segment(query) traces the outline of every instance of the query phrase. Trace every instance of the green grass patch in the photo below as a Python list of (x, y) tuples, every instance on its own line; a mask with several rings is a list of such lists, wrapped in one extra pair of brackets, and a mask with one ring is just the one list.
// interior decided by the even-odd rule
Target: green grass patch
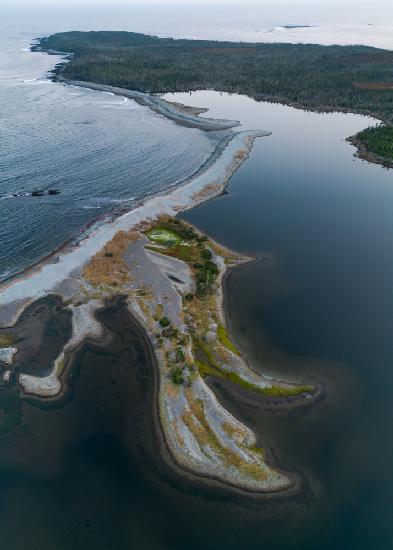
[(154, 242), (157, 242), (166, 246), (172, 247), (180, 243), (182, 239), (178, 234), (173, 231), (167, 229), (162, 227), (157, 227), (149, 230), (146, 234), (149, 239)]
[(313, 386), (296, 386), (286, 387), (276, 386), (272, 386), (263, 389), (262, 393), (269, 396), (276, 397), (295, 397), (305, 393), (313, 393)]
[(219, 342), (227, 349), (233, 353), (239, 356), (241, 356), (241, 355), (238, 349), (231, 340), (228, 333), (226, 329), (223, 325), (219, 324), (217, 330), (217, 334)]
[(281, 398), (298, 396), (304, 393), (312, 393), (313, 389), (312, 386), (292, 386), (288, 387), (282, 386), (274, 386), (262, 388), (242, 378), (241, 376), (234, 372), (225, 371), (219, 367), (212, 352), (198, 339), (194, 338), (194, 354), (196, 365), (202, 377), (210, 376), (227, 380), (247, 390), (252, 391), (267, 396)]

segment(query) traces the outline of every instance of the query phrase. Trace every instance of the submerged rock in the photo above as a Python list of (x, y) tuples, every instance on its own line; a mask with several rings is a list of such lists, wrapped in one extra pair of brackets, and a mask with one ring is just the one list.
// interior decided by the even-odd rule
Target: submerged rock
[(44, 194), (51, 195), (57, 195), (61, 193), (61, 191), (57, 189), (50, 189), (45, 192), (44, 190), (38, 189), (31, 192), (31, 194), (32, 197), (40, 197), (46, 195)]

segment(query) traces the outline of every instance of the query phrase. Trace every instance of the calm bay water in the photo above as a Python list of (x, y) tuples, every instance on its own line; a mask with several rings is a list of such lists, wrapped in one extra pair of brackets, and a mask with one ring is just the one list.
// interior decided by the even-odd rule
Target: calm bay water
[[(211, 105), (213, 114), (239, 113), (246, 126), (263, 124), (274, 132), (271, 137), (257, 142), (249, 160), (232, 179), (227, 195), (196, 208), (184, 217), (218, 240), (240, 251), (255, 254), (263, 260), (245, 269), (233, 272), (228, 281), (227, 303), (231, 327), (243, 348), (260, 368), (295, 379), (320, 379), (327, 387), (327, 401), (305, 416), (295, 418), (259, 417), (259, 426), (275, 450), (280, 462), (301, 470), (314, 480), (317, 498), (301, 528), (292, 532), (294, 540), (276, 543), (269, 540), (268, 548), (393, 548), (392, 512), (393, 508), (393, 441), (390, 430), (393, 413), (390, 391), (393, 381), (393, 347), (391, 335), (393, 324), (393, 172), (352, 157), (353, 148), (342, 140), (359, 130), (367, 121), (354, 115), (304, 113), (287, 107), (258, 104), (246, 98), (204, 92), (192, 95), (188, 102)], [(255, 418), (253, 411), (248, 411), (249, 419)]]
[[(227, 194), (195, 209), (183, 216), (221, 242), (241, 252), (256, 254), (261, 260), (243, 270), (234, 271), (227, 281), (229, 322), (240, 344), (256, 367), (278, 376), (321, 381), (326, 385), (327, 399), (303, 415), (273, 415), (236, 400), (217, 386), (219, 398), (262, 436), (274, 450), (279, 464), (302, 472), (311, 483), (308, 492), (292, 501), (276, 499), (258, 503), (240, 501), (229, 494), (208, 491), (175, 475), (161, 462), (150, 409), (152, 405), (152, 368), (140, 334), (121, 312), (111, 309), (102, 318), (115, 334), (114, 342), (104, 349), (88, 345), (79, 353), (70, 400), (56, 408), (44, 409), (24, 402), (22, 425), (16, 434), (0, 441), (0, 546), (6, 550), (124, 549), (124, 548), (206, 549), (326, 549), (388, 550), (393, 548), (393, 442), (391, 436), (393, 406), (389, 388), (393, 386), (393, 172), (353, 158), (353, 149), (344, 139), (373, 121), (354, 115), (307, 113), (278, 105), (258, 104), (249, 99), (210, 92), (175, 96), (188, 104), (212, 107), (209, 115), (240, 119), (245, 126), (273, 130), (273, 136), (257, 140), (250, 158), (233, 178)], [(112, 11), (110, 23), (98, 10), (90, 18), (71, 11), (63, 18), (38, 11), (21, 25), (21, 13), (10, 12), (1, 37), (1, 195), (54, 186), (63, 190), (61, 195), (34, 202), (31, 197), (4, 198), (0, 203), (2, 217), (1, 271), (19, 269), (80, 229), (94, 215), (109, 211), (114, 201), (140, 196), (181, 178), (197, 167), (212, 148), (211, 136), (180, 127), (115, 97), (44, 83), (41, 79), (54, 61), (50, 57), (25, 51), (33, 36), (70, 28), (129, 28), (130, 30), (145, 30), (154, 24), (145, 14), (146, 29), (135, 28), (135, 24)]]

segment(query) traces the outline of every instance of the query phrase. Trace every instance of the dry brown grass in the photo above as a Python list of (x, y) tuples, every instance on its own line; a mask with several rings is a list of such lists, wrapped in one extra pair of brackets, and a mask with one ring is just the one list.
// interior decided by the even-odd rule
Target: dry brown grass
[(392, 82), (388, 83), (380, 82), (354, 82), (353, 84), (355, 88), (359, 89), (368, 90), (383, 90), (392, 91), (393, 89), (393, 84)]
[(247, 152), (243, 151), (239, 151), (235, 154), (234, 158), (237, 160), (241, 161), (245, 160), (247, 156)]
[(85, 267), (83, 273), (84, 278), (88, 280), (93, 286), (107, 285), (116, 287), (121, 286), (130, 282), (130, 275), (124, 258), (124, 254), (129, 244), (139, 238), (138, 233), (128, 233), (124, 231), (120, 231), (115, 236), (102, 250), (95, 255)]
[(10, 333), (3, 333), (1, 334), (0, 335), (0, 348), (4, 348), (12, 346), (16, 341), (16, 339), (14, 335)]
[(224, 432), (230, 437), (235, 440), (239, 441), (243, 441), (245, 436), (245, 433), (238, 427), (228, 422), (223, 422), (221, 426)]
[(218, 193), (222, 189), (222, 185), (220, 183), (216, 182), (217, 183), (211, 183), (207, 185), (204, 189), (193, 194), (192, 199), (194, 201), (199, 201), (204, 199), (214, 194)]
[(162, 304), (158, 304), (155, 311), (154, 318), (157, 322), (158, 321), (164, 316), (164, 308)]

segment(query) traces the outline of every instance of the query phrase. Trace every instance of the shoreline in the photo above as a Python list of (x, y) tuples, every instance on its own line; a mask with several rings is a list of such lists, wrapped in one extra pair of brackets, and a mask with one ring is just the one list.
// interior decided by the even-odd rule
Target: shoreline
[(150, 94), (118, 87), (90, 82), (69, 80), (58, 77), (52, 80), (58, 83), (101, 92), (108, 93), (133, 100), (142, 106), (147, 107), (158, 114), (162, 115), (180, 125), (207, 131), (215, 131), (228, 130), (240, 126), (240, 122), (235, 120), (215, 119), (204, 117), (198, 115), (207, 111), (203, 108), (195, 110), (187, 106), (169, 102), (159, 97)]
[(353, 145), (357, 150), (354, 154), (354, 156), (363, 160), (370, 163), (379, 165), (387, 169), (393, 169), (393, 161), (384, 158), (379, 155), (368, 150), (365, 144), (355, 135), (347, 138), (346, 141)]

